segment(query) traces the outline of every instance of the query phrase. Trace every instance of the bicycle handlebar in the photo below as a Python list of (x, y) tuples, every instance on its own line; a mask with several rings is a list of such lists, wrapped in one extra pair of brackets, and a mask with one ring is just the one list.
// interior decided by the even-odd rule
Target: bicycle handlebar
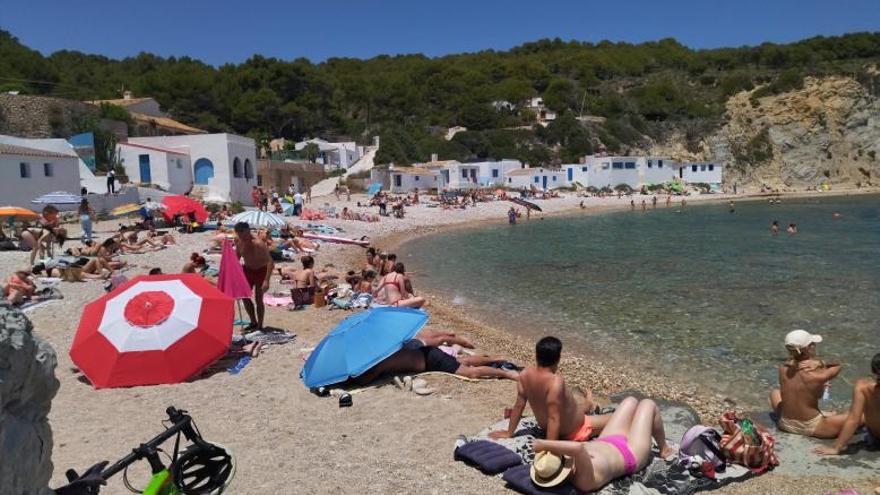
[(188, 415), (186, 411), (179, 410), (172, 406), (165, 410), (173, 424), (164, 431), (148, 441), (133, 449), (131, 453), (105, 469), (101, 473), (101, 477), (106, 480), (132, 464), (155, 453), (157, 448), (163, 443), (171, 438), (180, 432), (190, 441), (196, 443), (200, 443), (201, 438), (192, 427), (192, 418)]

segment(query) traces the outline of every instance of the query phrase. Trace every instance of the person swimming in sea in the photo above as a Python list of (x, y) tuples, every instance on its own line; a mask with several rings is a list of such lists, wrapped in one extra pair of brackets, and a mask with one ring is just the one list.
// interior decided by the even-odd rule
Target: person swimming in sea
[(509, 224), (513, 225), (516, 224), (516, 218), (517, 216), (516, 211), (512, 206), (508, 211), (507, 213), (509, 222)]
[(798, 233), (798, 231), (797, 227), (795, 223), (790, 223), (787, 228), (786, 231), (788, 234), (793, 235)]
[(730, 201), (729, 204), (729, 212), (731, 213), (735, 213), (735, 205), (733, 201)]
[(779, 224), (777, 220), (773, 220), (770, 227), (771, 233), (776, 236), (779, 232), (780, 228)]

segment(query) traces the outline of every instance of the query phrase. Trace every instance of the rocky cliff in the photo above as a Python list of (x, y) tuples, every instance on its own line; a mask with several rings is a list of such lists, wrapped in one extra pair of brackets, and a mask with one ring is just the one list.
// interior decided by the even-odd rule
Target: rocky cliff
[(802, 189), (824, 183), (854, 186), (880, 185), (880, 102), (866, 86), (850, 78), (837, 76), (824, 78), (807, 78), (802, 89), (776, 95), (756, 97), (755, 90), (736, 94), (727, 101), (724, 125), (700, 143), (697, 150), (689, 150), (682, 132), (665, 142), (655, 144), (649, 149), (652, 154), (667, 155), (680, 160), (715, 160), (726, 164), (725, 183), (763, 184), (786, 189)]
[(0, 494), (47, 495), (54, 493), (47, 488), (53, 469), (51, 460), (52, 446), (52, 434), (47, 418), (52, 401), (59, 387), (59, 381), (55, 378), (56, 356), (51, 346), (33, 335), (31, 322), (20, 312), (4, 302), (0, 302)]

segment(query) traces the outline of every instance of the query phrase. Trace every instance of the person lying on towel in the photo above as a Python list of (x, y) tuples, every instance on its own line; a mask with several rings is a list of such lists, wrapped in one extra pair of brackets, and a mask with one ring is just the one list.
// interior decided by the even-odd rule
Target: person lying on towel
[(576, 396), (566, 385), (558, 370), (562, 347), (561, 341), (554, 337), (548, 336), (539, 340), (536, 346), (536, 365), (527, 367), (520, 375), (517, 391), (517, 399), (511, 412), (508, 430), (491, 431), (490, 438), (509, 438), (514, 435), (526, 405), (530, 404), (539, 426), (545, 431), (547, 440), (566, 440), (584, 442), (602, 431), (612, 414), (598, 415), (589, 415), (596, 408), (589, 394)]
[(674, 448), (667, 444), (663, 423), (656, 405), (650, 398), (640, 401), (628, 396), (611, 416), (598, 438), (587, 443), (567, 441), (535, 440), (533, 445), (536, 455), (531, 471), (532, 482), (541, 487), (554, 487), (569, 478), (576, 489), (585, 492), (597, 491), (615, 479), (634, 474), (647, 466), (652, 458), (652, 439), (657, 442), (661, 458), (665, 459), (674, 454)]

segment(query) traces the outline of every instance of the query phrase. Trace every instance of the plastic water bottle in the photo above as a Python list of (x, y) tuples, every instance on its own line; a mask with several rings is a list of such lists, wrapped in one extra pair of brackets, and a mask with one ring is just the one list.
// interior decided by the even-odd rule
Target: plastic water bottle
[(829, 401), (831, 397), (830, 394), (830, 382), (826, 383), (824, 388), (822, 397), (822, 401)]

